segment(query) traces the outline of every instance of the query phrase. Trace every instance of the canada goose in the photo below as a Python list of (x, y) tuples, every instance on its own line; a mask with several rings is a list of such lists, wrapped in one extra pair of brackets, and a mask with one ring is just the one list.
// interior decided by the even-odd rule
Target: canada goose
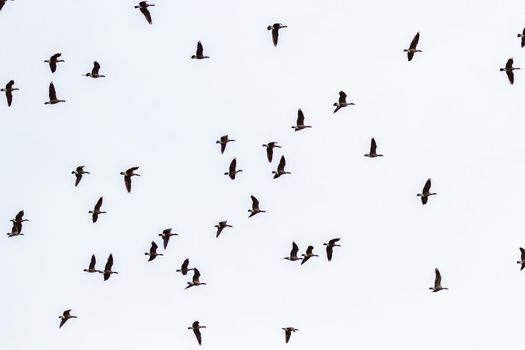
[(272, 39), (274, 46), (277, 46), (279, 34), (279, 29), (286, 28), (287, 28), (287, 26), (280, 23), (274, 23), (273, 25), (269, 25), (266, 29), (271, 30), (272, 35)]
[(149, 256), (148, 262), (153, 260), (158, 256), (163, 256), (163, 254), (159, 253), (156, 252), (157, 248), (158, 248), (157, 244), (153, 241), (151, 242), (151, 246), (149, 252), (144, 254)]
[(304, 124), (304, 115), (301, 109), (298, 110), (298, 115), (296, 123), (296, 126), (292, 126), (291, 128), (292, 128), (296, 131), (302, 130), (306, 128), (311, 128), (311, 126), (305, 125)]
[(93, 223), (96, 223), (98, 219), (98, 215), (101, 214), (106, 214), (106, 211), (101, 211), (100, 209), (103, 202), (103, 197), (101, 196), (98, 200), (93, 210), (88, 212), (91, 214), (92, 214), (92, 219)]
[(60, 328), (65, 324), (67, 320), (74, 318), (77, 318), (77, 316), (70, 315), (71, 309), (69, 309), (64, 311), (62, 316), (59, 316), (59, 317), (61, 320), (59, 327)]
[(189, 327), (187, 328), (193, 330), (194, 333), (197, 339), (199, 345), (202, 345), (202, 338), (200, 330), (200, 328), (206, 328), (206, 326), (201, 326), (199, 325), (199, 321), (194, 321), (191, 327)]
[(291, 174), (291, 172), (289, 172), (285, 171), (286, 161), (284, 155), (282, 155), (279, 164), (276, 171), (272, 171), (272, 174), (274, 174), (274, 176), (273, 178), (275, 179), (285, 174)]
[(326, 246), (326, 250), (327, 256), (328, 261), (331, 261), (334, 247), (340, 247), (340, 245), (339, 244), (335, 244), (341, 239), (339, 238), (334, 238), (336, 239), (332, 239), (327, 243), (323, 243), (324, 246)]
[(137, 167), (133, 167), (128, 169), (124, 172), (122, 172), (119, 174), (124, 176), (125, 186), (128, 193), (132, 192), (131, 191), (131, 180), (132, 176), (139, 176), (141, 175), (133, 172), (139, 169), (138, 165)]
[(305, 263), (305, 262), (309, 260), (309, 258), (314, 257), (318, 257), (318, 255), (314, 254), (313, 255), (313, 251), (314, 247), (310, 245), (310, 247), (309, 245), (306, 251), (306, 254), (302, 254), (303, 258), (301, 265)]
[(106, 76), (104, 75), (99, 74), (100, 66), (100, 64), (96, 61), (94, 61), (94, 65), (92, 70), (91, 73), (87, 73), (83, 76), (94, 78), (103, 78)]
[(273, 156), (273, 148), (281, 148), (281, 146), (279, 146), (278, 147), (277, 142), (270, 142), (267, 144), (263, 144), (263, 148), (264, 146), (266, 148), (267, 158), (270, 163), (272, 162)]
[(75, 187), (79, 184), (82, 178), (83, 174), (89, 174), (91, 173), (83, 170), (85, 166), (79, 166), (75, 169), (77, 170), (72, 171), (72, 175), (73, 174), (76, 176)]
[(193, 270), (195, 268), (188, 268), (189, 263), (189, 259), (187, 257), (187, 260), (186, 258), (181, 266), (181, 269), (176, 270), (176, 272), (180, 272), (184, 275), (186, 275), (189, 270)]
[(438, 292), (442, 290), (448, 290), (448, 288), (442, 287), (441, 284), (441, 275), (438, 269), (436, 267), (435, 270), (435, 276), (434, 287), (430, 287), (428, 288), (434, 292)]
[(98, 272), (99, 273), (104, 273), (101, 271), (96, 269), (95, 267), (96, 263), (96, 259), (94, 253), (91, 258), (90, 263), (88, 268), (83, 270), (84, 271), (90, 273), (94, 273)]
[(525, 27), (522, 32), (517, 35), (518, 38), (521, 38), (521, 47), (523, 48), (525, 45)]
[(505, 68), (500, 68), (500, 71), (505, 71), (509, 80), (510, 84), (513, 84), (514, 82), (514, 75), (513, 70), (518, 70), (521, 68), (517, 67), (513, 67), (513, 58), (509, 58), (505, 66)]
[(200, 59), (211, 58), (208, 56), (204, 56), (203, 53), (203, 46), (200, 41), (198, 41), (197, 46), (196, 54), (191, 56), (192, 59)]
[(158, 234), (158, 236), (162, 237), (163, 241), (163, 245), (164, 249), (166, 249), (168, 245), (170, 237), (172, 236), (176, 236), (179, 234), (175, 233), (170, 232), (173, 230), (171, 228), (167, 228), (166, 230), (165, 228), (161, 234)]
[(11, 232), (7, 233), (8, 237), (12, 237), (21, 235), (25, 235), (19, 231), (19, 226), (22, 226), (20, 225), (19, 225), (15, 222), (13, 222), (11, 230)]
[(285, 332), (285, 343), (288, 343), (290, 339), (292, 332), (295, 332), (299, 330), (293, 327), (285, 327), (287, 328), (282, 328)]
[(252, 209), (247, 210), (250, 212), (249, 218), (259, 213), (266, 212), (266, 211), (260, 209), (259, 206), (259, 202), (257, 198), (252, 195), (251, 194), (252, 204)]
[(236, 174), (243, 171), (242, 169), (236, 170), (236, 166), (237, 162), (235, 157), (231, 162), (229, 166), (229, 171), (224, 173), (224, 175), (228, 175), (230, 178), (230, 179), (234, 180), (236, 176)]
[(421, 201), (424, 206), (427, 203), (428, 199), (428, 197), (433, 195), (437, 195), (437, 193), (430, 193), (431, 181), (430, 177), (426, 182), (423, 189), (422, 193), (417, 194), (417, 196), (421, 197)]
[[(22, 210), (18, 212), (14, 219), (9, 220), (14, 223), (11, 231), (11, 236), (9, 237), (16, 235), (22, 235), (22, 223), (25, 221), (30, 221), (27, 219), (23, 219), (24, 214), (24, 210)], [(18, 234), (13, 234), (16, 232)]]
[(153, 6), (155, 6), (155, 4), (147, 4), (147, 2), (146, 1), (142, 1), (138, 3), (140, 4), (134, 7), (135, 8), (139, 8), (142, 13), (150, 25), (152, 24), (152, 20), (151, 15), (148, 9), (148, 7)]
[(192, 277), (192, 282), (187, 282), (188, 285), (187, 285), (185, 289), (187, 289), (194, 286), (206, 285), (206, 283), (202, 282), (199, 281), (200, 273), (198, 269), (197, 268), (193, 268), (194, 272), (193, 279)]
[(56, 92), (53, 82), (51, 82), (49, 86), (49, 101), (45, 102), (45, 104), (56, 104), (62, 102), (67, 102), (64, 100), (57, 99)]
[[(0, 10), (2, 9), (6, 2), (7, 1), (9, 0), (7, 0), (0, 0)], [(14, 1), (12, 0), (10, 0), (10, 1)]]
[(118, 272), (114, 271), (112, 271), (113, 259), (113, 257), (111, 253), (108, 258), (105, 266), (104, 271), (100, 271), (100, 273), (103, 273), (104, 279), (104, 281), (108, 280), (110, 278), (111, 274), (118, 274)]
[(224, 228), (229, 227), (234, 227), (231, 225), (227, 224), (227, 221), (222, 221), (215, 225), (216, 229), (217, 227), (216, 238), (218, 238), (221, 233), (222, 232)]
[(346, 100), (347, 95), (346, 94), (344, 91), (340, 91), (339, 94), (339, 98), (338, 102), (337, 102), (332, 105), (336, 107), (336, 108), (333, 113), (335, 114), (338, 110), (344, 107), (346, 107), (352, 105), (356, 105), (353, 103), (347, 103)]
[(376, 149), (377, 147), (376, 142), (374, 138), (371, 139), (370, 151), (369, 153), (364, 155), (364, 156), (372, 158), (379, 157), (383, 157), (383, 155), (382, 154), (378, 154), (376, 153)]
[(520, 249), (521, 255), (520, 260), (517, 261), (517, 264), (521, 264), (521, 266), (520, 271), (524, 269), (525, 267), (525, 249), (520, 247)]
[(49, 66), (52, 73), (54, 73), (56, 70), (58, 61), (59, 62), (65, 62), (64, 60), (58, 59), (61, 55), (61, 53), (57, 53), (53, 55), (52, 55), (49, 60), (45, 60), (44, 62), (49, 63)]
[(419, 31), (414, 37), (412, 40), (409, 48), (402, 51), (407, 52), (408, 61), (411, 61), (413, 58), (415, 53), (418, 52), (422, 52), (421, 50), (417, 50), (416, 48), (419, 40), (420, 35)]
[(14, 80), (10, 80), (6, 85), (5, 88), (0, 89), (0, 91), (1, 91), (5, 92), (8, 106), (10, 107), (12, 103), (12, 91), (19, 90), (18, 88), (13, 88), (14, 82), (15, 84)]
[(221, 154), (223, 154), (225, 150), (226, 146), (228, 142), (233, 142), (237, 140), (227, 138), (229, 137), (227, 136), (229, 135), (223, 135), (225, 136), (221, 136), (220, 140), (217, 140), (216, 143), (219, 143), (221, 147)]
[(296, 243), (294, 242), (292, 242), (292, 249), (289, 256), (282, 258), (284, 259), (292, 261), (295, 261), (302, 260), (302, 258), (299, 258), (297, 255), (299, 249)]

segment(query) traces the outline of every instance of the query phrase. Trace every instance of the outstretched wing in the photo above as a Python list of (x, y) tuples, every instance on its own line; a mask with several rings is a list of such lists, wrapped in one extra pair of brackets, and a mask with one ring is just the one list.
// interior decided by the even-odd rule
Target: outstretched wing
[(274, 46), (277, 46), (278, 41), (279, 33), (277, 28), (273, 27), (272, 32), (272, 39)]
[(301, 109), (299, 109), (298, 112), (297, 122), (297, 126), (305, 125), (304, 124), (304, 120), (305, 118), (303, 113)]
[(95, 255), (93, 254), (91, 258), (91, 260), (89, 266), (89, 270), (91, 270), (95, 269), (96, 261)]
[(92, 75), (98, 75), (100, 67), (100, 64), (96, 61), (94, 61), (94, 65), (92, 71)]
[(278, 172), (284, 172), (285, 164), (286, 166), (286, 161), (284, 155), (283, 155), (280, 160), (278, 167)]
[(50, 100), (54, 100), (58, 99), (56, 97), (56, 92), (53, 82), (51, 82), (49, 86), (49, 96)]
[(411, 40), (410, 48), (411, 50), (415, 50), (417, 46), (419, 39), (420, 35), (419, 31), (414, 37), (412, 41)]
[(199, 41), (198, 40), (197, 47), (196, 56), (199, 57), (203, 55), (203, 46), (201, 42)]
[(374, 154), (376, 153), (376, 149), (377, 147), (376, 142), (374, 138), (371, 139), (370, 154)]
[(147, 7), (140, 7), (140, 10), (146, 19), (149, 24), (152, 24), (152, 20), (151, 15)]
[(340, 91), (339, 94), (340, 98), (339, 96), (339, 103), (341, 104), (345, 104), (346, 102), (346, 98), (347, 96), (345, 92), (344, 91)]

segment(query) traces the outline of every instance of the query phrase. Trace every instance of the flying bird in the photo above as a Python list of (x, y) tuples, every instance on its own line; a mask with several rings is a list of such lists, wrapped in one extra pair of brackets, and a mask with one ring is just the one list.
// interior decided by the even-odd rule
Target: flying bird
[(290, 252), (289, 256), (282, 258), (284, 259), (292, 261), (296, 261), (301, 260), (303, 259), (299, 257), (297, 255), (299, 249), (296, 243), (294, 242), (292, 242), (292, 249)]
[(62, 102), (67, 102), (64, 100), (58, 99), (56, 95), (56, 91), (53, 82), (51, 82), (49, 86), (49, 101), (45, 102), (45, 104), (56, 104)]
[(103, 197), (100, 197), (95, 205), (94, 209), (88, 213), (92, 214), (92, 219), (93, 223), (96, 223), (98, 219), (98, 215), (101, 214), (105, 214), (106, 212), (100, 210), (103, 202)]
[(224, 228), (229, 227), (234, 227), (231, 225), (227, 224), (227, 221), (222, 221), (215, 225), (216, 229), (217, 227), (216, 238), (218, 238), (221, 233), (222, 232)]
[(290, 339), (292, 332), (295, 332), (299, 330), (293, 327), (285, 327), (287, 328), (282, 328), (285, 332), (285, 343), (288, 343)]
[(259, 202), (257, 198), (252, 195), (251, 194), (252, 204), (252, 209), (249, 209), (248, 212), (250, 212), (249, 218), (259, 213), (266, 212), (266, 211), (260, 209), (259, 206)]
[(75, 169), (77, 170), (72, 171), (72, 174), (74, 174), (76, 178), (75, 183), (75, 188), (79, 184), (84, 174), (90, 174), (90, 172), (84, 171), (84, 167), (86, 166), (79, 166)]
[(108, 258), (105, 266), (104, 271), (100, 271), (98, 272), (103, 273), (104, 281), (108, 280), (110, 278), (111, 274), (118, 274), (118, 272), (114, 271), (112, 271), (113, 259), (113, 257), (111, 253)]
[(332, 239), (327, 243), (323, 243), (324, 246), (326, 246), (326, 252), (328, 261), (331, 261), (334, 247), (340, 247), (340, 245), (339, 244), (335, 244), (341, 239), (339, 238), (334, 238), (336, 239)]
[(417, 49), (418, 41), (419, 41), (420, 33), (418, 32), (414, 37), (412, 40), (409, 48), (402, 51), (407, 52), (407, 56), (409, 62), (410, 61), (413, 59), (415, 53), (418, 52), (422, 52), (422, 51)]
[(85, 74), (86, 77), (97, 78), (103, 78), (106, 76), (104, 75), (99, 74), (100, 66), (100, 64), (96, 61), (94, 61), (94, 65), (92, 70), (90, 74), (89, 72)]
[(94, 253), (91, 258), (90, 263), (88, 268), (83, 270), (84, 271), (90, 273), (94, 273), (98, 272), (99, 273), (104, 273), (101, 271), (96, 269), (95, 267), (96, 263), (96, 259)]
[(148, 254), (147, 252), (144, 254), (149, 256), (148, 262), (153, 260), (158, 256), (163, 256), (163, 254), (159, 253), (157, 253), (157, 248), (158, 248), (157, 244), (153, 241), (151, 242), (151, 246)]
[(30, 221), (27, 219), (23, 219), (24, 214), (24, 210), (22, 210), (18, 212), (14, 219), (9, 220), (12, 222), (13, 222), (13, 227), (12, 232), (13, 234), (13, 229), (17, 228), (16, 229), (16, 231), (18, 234), (22, 234), (22, 223), (26, 221)]
[(64, 62), (66, 61), (62, 60), (58, 58), (61, 56), (61, 53), (57, 53), (53, 55), (52, 55), (49, 60), (45, 60), (44, 62), (49, 63), (49, 66), (52, 73), (54, 73), (56, 70), (58, 61), (59, 62)]
[(200, 277), (200, 273), (198, 269), (197, 268), (193, 268), (194, 272), (193, 279), (192, 277), (192, 282), (187, 282), (188, 285), (187, 285), (185, 289), (187, 289), (194, 286), (206, 285), (206, 283), (202, 282), (201, 283), (199, 279)]
[(211, 58), (208, 56), (204, 56), (203, 53), (203, 46), (201, 42), (199, 41), (198, 40), (196, 54), (191, 56), (192, 59), (200, 59)]
[(8, 106), (10, 107), (12, 103), (12, 99), (13, 97), (12, 92), (20, 89), (16, 88), (13, 88), (14, 82), (15, 84), (14, 80), (10, 80), (6, 85), (5, 88), (0, 89), (0, 91), (1, 91), (5, 92)]
[(194, 321), (191, 327), (188, 327), (188, 329), (192, 329), (195, 335), (199, 345), (202, 345), (202, 338), (200, 330), (202, 328), (206, 328), (206, 326), (203, 326), (199, 325), (199, 321)]
[(166, 228), (168, 229), (164, 229), (162, 233), (158, 235), (158, 236), (162, 237), (163, 241), (163, 246), (165, 250), (167, 247), (171, 236), (176, 236), (179, 234), (175, 233), (170, 232), (173, 230), (170, 228)]
[(296, 125), (291, 127), (292, 128), (296, 131), (298, 131), (302, 130), (306, 128), (310, 128), (312, 127), (308, 125), (304, 125), (304, 120), (305, 118), (303, 113), (301, 109), (298, 110), (298, 115), (296, 123)]
[(276, 171), (272, 171), (272, 174), (274, 174), (274, 176), (273, 178), (275, 179), (285, 174), (291, 174), (291, 172), (289, 172), (285, 171), (286, 161), (284, 155), (282, 155)]
[(309, 245), (306, 251), (306, 254), (302, 254), (303, 258), (301, 265), (305, 263), (307, 261), (312, 257), (318, 257), (318, 255), (314, 254), (313, 255), (313, 251), (314, 247), (310, 245), (310, 247)]
[(525, 27), (522, 32), (517, 35), (518, 38), (521, 38), (521, 47), (523, 48), (525, 45)]
[(142, 1), (138, 3), (140, 4), (136, 6), (133, 8), (138, 8), (144, 16), (149, 24), (151, 25), (152, 24), (152, 20), (151, 15), (148, 9), (148, 7), (153, 6), (155, 6), (155, 4), (147, 4), (147, 2), (146, 1)]
[(513, 70), (518, 70), (521, 68), (517, 67), (513, 67), (513, 58), (509, 58), (505, 66), (505, 68), (500, 68), (500, 71), (505, 71), (509, 80), (510, 84), (513, 84), (514, 82), (514, 75)]
[(287, 28), (287, 26), (280, 23), (275, 23), (272, 25), (270, 25), (266, 28), (270, 31), (271, 29), (272, 39), (274, 46), (277, 46), (279, 34), (279, 30), (283, 28)]
[(364, 156), (372, 158), (379, 157), (383, 157), (383, 155), (381, 154), (377, 154), (376, 149), (377, 149), (377, 145), (375, 140), (373, 137), (371, 140), (370, 150), (369, 153), (364, 155)]
[(12, 231), (7, 233), (8, 237), (12, 237), (21, 235), (25, 235), (19, 231), (19, 225), (15, 222), (13, 222), (11, 230)]
[(346, 94), (344, 91), (340, 91), (339, 94), (339, 98), (338, 102), (337, 102), (332, 105), (336, 107), (336, 108), (333, 113), (335, 114), (338, 110), (344, 107), (346, 107), (352, 105), (356, 105), (353, 103), (347, 103), (346, 100), (347, 95)]
[(139, 176), (141, 175), (133, 172), (139, 169), (138, 165), (137, 167), (133, 167), (128, 169), (124, 172), (122, 172), (119, 174), (124, 176), (125, 186), (128, 193), (132, 192), (131, 191), (131, 180), (132, 176)]
[(184, 260), (183, 264), (182, 264), (180, 269), (176, 270), (176, 272), (181, 272), (183, 276), (187, 274), (189, 270), (193, 270), (195, 268), (188, 268), (189, 263), (189, 259), (188, 258)]
[(431, 179), (429, 178), (426, 182), (423, 189), (422, 193), (418, 193), (417, 196), (421, 197), (421, 201), (424, 206), (427, 203), (428, 199), (428, 197), (433, 195), (437, 195), (437, 193), (432, 193), (428, 191), (430, 191), (431, 183)]
[(525, 249), (520, 247), (520, 249), (521, 255), (520, 260), (517, 261), (517, 264), (521, 264), (521, 266), (520, 271), (524, 269), (525, 267)]
[(230, 178), (230, 179), (234, 180), (236, 176), (236, 174), (243, 171), (242, 169), (236, 170), (236, 168), (237, 162), (235, 157), (231, 162), (229, 166), (229, 171), (224, 173), (224, 175), (228, 175)]
[(59, 316), (59, 317), (61, 320), (59, 327), (60, 328), (65, 324), (67, 320), (74, 318), (77, 318), (77, 316), (70, 315), (71, 309), (69, 309), (64, 311), (62, 316)]
[(229, 135), (223, 135), (225, 136), (221, 136), (220, 140), (217, 140), (216, 143), (219, 143), (221, 147), (221, 154), (223, 154), (225, 150), (226, 146), (228, 142), (233, 142), (237, 140), (227, 138), (229, 137), (227, 136)]
[(270, 163), (272, 162), (273, 156), (273, 149), (276, 148), (281, 148), (281, 146), (277, 145), (277, 142), (270, 142), (267, 144), (263, 144), (263, 148), (264, 146), (266, 148), (267, 158)]
[(442, 290), (448, 290), (448, 288), (442, 287), (441, 284), (441, 275), (438, 269), (436, 267), (435, 269), (435, 276), (434, 287), (429, 287), (430, 290), (432, 290), (432, 292), (438, 292)]

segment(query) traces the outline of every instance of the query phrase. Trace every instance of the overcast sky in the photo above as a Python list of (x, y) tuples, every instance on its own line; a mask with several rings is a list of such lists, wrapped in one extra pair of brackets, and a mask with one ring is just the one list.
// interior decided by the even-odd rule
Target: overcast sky
[[(195, 349), (199, 347), (188, 326), (197, 319), (204, 325), (202, 349), (330, 349), (455, 350), (523, 349), (525, 275), (518, 267), (519, 247), (525, 245), (523, 214), (525, 71), (517, 71), (513, 87), (500, 69), (511, 56), (525, 70), (525, 54), (516, 35), (525, 25), (525, 5), (519, 1), (442, 1), (236, 0), (154, 1), (151, 27), (132, 1), (9, 1), (0, 12), (2, 39), (0, 85), (16, 80), (13, 105), (10, 109), (0, 95), (1, 192), (0, 222), (5, 234), (0, 245), (0, 349), (98, 350), (121, 349)], [(145, 254), (154, 239), (161, 247), (160, 231), (171, 226), (180, 235), (172, 238), (165, 255), (149, 263)], [(100, 270), (111, 252), (117, 274), (104, 282), (101, 275), (85, 273), (91, 254), (96, 254)], [(185, 258), (199, 268), (204, 286), (183, 290), (190, 278), (175, 272)], [(281, 259), (289, 254), (293, 240), (303, 253), (311, 243), (320, 256), (302, 265)], [(7, 238), (11, 220), (21, 208), (25, 210), (24, 236)], [(424, 207), (416, 196), (428, 178), (432, 178), (432, 190), (438, 193)], [(126, 193), (121, 171), (140, 165), (131, 194)], [(422, 33), (414, 60), (408, 63), (404, 51), (417, 31)], [(101, 195), (107, 212), (93, 225), (89, 212)], [(65, 61), (53, 75), (43, 61), (59, 51)], [(275, 48), (266, 27), (275, 22), (286, 24)], [(356, 104), (332, 114), (340, 89)], [(435, 267), (440, 269), (447, 292), (431, 293)], [(327, 262), (322, 243), (341, 236), (332, 261)], [(51, 80), (64, 103), (44, 106)], [(271, 179), (281, 153), (286, 155), (288, 175)], [(298, 107), (303, 109), (310, 129), (293, 132)], [(234, 156), (241, 172), (234, 182), (223, 175)], [(272, 165), (267, 162), (263, 142), (279, 141)], [(90, 172), (75, 189), (72, 170), (80, 164)], [(225, 133), (235, 140), (222, 156), (215, 141)], [(83, 78), (96, 59), (106, 79)], [(253, 194), (266, 212), (247, 219)], [(375, 138), (383, 158), (367, 159), (371, 136)], [(190, 60), (200, 39), (210, 60)], [(59, 317), (66, 308), (78, 317), (59, 329)], [(233, 224), (216, 239), (214, 225), (223, 219)], [(287, 345), (281, 327), (299, 328)]]

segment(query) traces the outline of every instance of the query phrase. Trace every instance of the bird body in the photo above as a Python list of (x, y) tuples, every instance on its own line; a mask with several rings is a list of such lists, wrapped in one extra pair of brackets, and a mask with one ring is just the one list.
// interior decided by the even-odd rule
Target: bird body
[(151, 15), (148, 9), (148, 7), (151, 7), (156, 5), (154, 4), (147, 4), (147, 2), (145, 1), (138, 2), (140, 3), (133, 8), (138, 8), (144, 16), (149, 24), (151, 25), (152, 24), (152, 20)]
[(500, 68), (500, 71), (505, 71), (507, 75), (509, 81), (511, 85), (514, 84), (514, 75), (513, 71), (516, 70), (520, 70), (520, 68), (518, 67), (513, 67), (513, 58), (509, 58), (504, 68)]
[(409, 48), (402, 51), (407, 52), (407, 56), (409, 62), (410, 61), (413, 59), (415, 53), (418, 52), (422, 52), (422, 51), (417, 49), (417, 45), (419, 40), (420, 35), (419, 31), (414, 37), (412, 40)]
[(99, 213), (100, 214), (105, 214), (106, 212), (100, 210), (103, 202), (103, 197), (100, 197), (95, 205), (94, 209), (88, 213), (92, 214), (92, 222), (95, 223), (97, 222)]
[(189, 259), (185, 259), (182, 265), (181, 264), (181, 269), (176, 270), (176, 272), (181, 272), (183, 276), (187, 274), (189, 270), (194, 270), (194, 268), (188, 268), (189, 264)]
[(520, 247), (521, 257), (520, 255), (520, 260), (517, 261), (517, 264), (521, 264), (521, 266), (520, 271), (524, 269), (525, 267), (525, 249)]
[(197, 44), (196, 54), (191, 56), (192, 59), (204, 59), (211, 58), (208, 56), (204, 56), (203, 53), (203, 46), (201, 42), (199, 40)]
[(431, 289), (433, 293), (438, 292), (442, 290), (448, 290), (448, 288), (442, 287), (441, 284), (441, 275), (438, 269), (436, 267), (435, 269), (435, 276), (434, 287), (429, 287), (430, 291)]
[(235, 157), (231, 162), (229, 166), (229, 171), (224, 173), (224, 175), (228, 175), (230, 178), (230, 179), (234, 180), (236, 176), (236, 174), (243, 171), (242, 169), (236, 170), (236, 166), (237, 162)]
[(279, 34), (279, 30), (283, 28), (287, 28), (287, 26), (280, 23), (274, 23), (273, 25), (269, 25), (267, 28), (267, 30), (271, 31), (272, 37), (272, 41), (274, 46), (277, 46)]
[(217, 227), (216, 238), (218, 238), (221, 233), (222, 232), (224, 228), (229, 227), (234, 227), (231, 225), (227, 224), (227, 221), (222, 221), (215, 225), (216, 229)]
[(276, 148), (281, 148), (281, 146), (277, 145), (277, 142), (270, 142), (267, 144), (263, 144), (263, 148), (264, 146), (266, 148), (267, 158), (270, 163), (272, 162), (273, 156), (273, 149)]
[(144, 254), (149, 256), (148, 262), (153, 260), (158, 256), (163, 256), (163, 254), (159, 253), (157, 253), (157, 248), (158, 248), (157, 244), (153, 241), (152, 240), (151, 245), (149, 252), (149, 253), (147, 252)]
[(286, 161), (284, 155), (282, 155), (279, 164), (276, 171), (272, 171), (272, 174), (274, 174), (274, 179), (279, 178), (281, 175), (290, 174), (292, 173), (290, 172), (285, 171)]
[(114, 271), (112, 271), (113, 259), (113, 257), (111, 253), (108, 258), (105, 266), (104, 271), (100, 271), (98, 272), (103, 273), (104, 281), (108, 280), (112, 274), (118, 274), (118, 272)]
[(520, 38), (521, 38), (521, 46), (522, 48), (525, 47), (525, 27), (522, 32), (522, 33), (517, 34), (517, 37)]
[(371, 141), (370, 149), (369, 153), (364, 155), (365, 156), (371, 158), (379, 157), (383, 157), (383, 155), (381, 154), (377, 154), (377, 146), (376, 142), (374, 138), (372, 138)]
[(88, 268), (83, 270), (84, 271), (90, 273), (96, 273), (94, 272), (102, 273), (102, 271), (96, 269), (95, 267), (96, 263), (96, 259), (94, 253), (91, 258), (90, 263)]
[(298, 261), (303, 259), (299, 257), (297, 255), (299, 249), (296, 243), (294, 242), (292, 242), (292, 249), (290, 252), (289, 256), (282, 258), (291, 261)]
[(298, 115), (296, 123), (296, 125), (291, 127), (292, 128), (296, 131), (298, 131), (302, 130), (306, 128), (311, 128), (311, 126), (307, 125), (304, 124), (304, 118), (305, 120), (304, 114), (300, 108), (298, 111)]
[(293, 327), (285, 327), (287, 328), (282, 328), (285, 332), (285, 343), (288, 343), (290, 339), (292, 332), (295, 332), (299, 330)]
[(12, 103), (12, 99), (13, 97), (12, 92), (20, 89), (16, 88), (13, 87), (14, 83), (14, 80), (11, 80), (6, 84), (5, 88), (0, 89), (0, 91), (1, 91), (5, 92), (8, 106), (10, 107)]
[(346, 107), (352, 105), (356, 105), (353, 103), (347, 103), (346, 100), (347, 95), (346, 94), (344, 91), (340, 91), (339, 94), (339, 98), (338, 102), (337, 102), (332, 105), (336, 107), (336, 108), (333, 113), (335, 114), (338, 110), (344, 107)]
[(15, 217), (15, 218), (10, 220), (13, 224), (12, 230), (10, 231), (12, 232), (7, 235), (10, 237), (18, 235), (23, 235), (22, 230), (23, 222), (28, 221), (30, 220), (26, 219), (23, 219), (24, 214), (24, 210), (20, 210)]
[(61, 320), (59, 327), (60, 328), (65, 324), (67, 320), (74, 318), (77, 318), (77, 316), (70, 315), (71, 309), (69, 309), (64, 311), (62, 316), (59, 316), (59, 317)]
[(57, 53), (52, 56), (51, 56), (49, 60), (45, 60), (44, 62), (48, 63), (51, 71), (53, 74), (56, 70), (58, 61), (59, 62), (64, 62), (66, 61), (62, 60), (58, 58), (61, 56), (61, 53)]
[(259, 206), (259, 202), (257, 198), (252, 195), (251, 197), (252, 201), (252, 209), (249, 209), (248, 212), (250, 212), (249, 218), (259, 213), (266, 212), (266, 211), (260, 209)]
[(305, 263), (307, 261), (312, 257), (318, 257), (318, 255), (314, 254), (313, 255), (313, 251), (314, 247), (310, 245), (310, 247), (309, 245), (306, 251), (306, 254), (302, 254), (303, 258), (301, 265)]
[(198, 269), (197, 268), (193, 268), (194, 272), (193, 279), (192, 277), (192, 282), (187, 282), (188, 285), (187, 285), (185, 289), (191, 288), (191, 287), (195, 286), (206, 285), (206, 283), (202, 282), (201, 283), (199, 279), (200, 277), (200, 273)]
[(335, 244), (341, 239), (339, 238), (334, 238), (336, 239), (332, 239), (327, 243), (323, 243), (324, 246), (326, 246), (326, 250), (327, 256), (328, 261), (331, 261), (334, 247), (340, 247), (340, 245), (339, 244)]
[(132, 176), (139, 176), (141, 175), (134, 172), (139, 169), (138, 165), (137, 167), (133, 167), (128, 169), (124, 172), (122, 172), (119, 174), (124, 176), (125, 186), (128, 193), (132, 192), (131, 191), (131, 180)]
[(227, 136), (229, 135), (223, 135), (225, 136), (221, 136), (220, 140), (217, 140), (216, 143), (219, 143), (221, 147), (221, 154), (223, 154), (225, 150), (226, 146), (228, 142), (233, 142), (237, 140), (227, 138), (229, 137)]
[(437, 193), (431, 193), (430, 191), (431, 183), (431, 179), (429, 178), (426, 182), (423, 189), (422, 193), (417, 194), (417, 196), (421, 197), (421, 201), (424, 206), (427, 202), (429, 197), (433, 195), (437, 195)]
[(200, 330), (202, 328), (206, 328), (206, 326), (203, 326), (199, 325), (199, 321), (194, 321), (191, 327), (189, 327), (187, 328), (193, 330), (199, 345), (202, 345), (202, 338)]
[(100, 64), (96, 61), (94, 61), (94, 65), (92, 71), (85, 74), (86, 77), (97, 78), (103, 78), (106, 76), (99, 74), (100, 66)]
[(86, 166), (78, 166), (73, 172), (72, 170), (72, 174), (74, 174), (76, 178), (75, 184), (75, 188), (79, 184), (84, 174), (90, 174), (90, 172), (84, 171), (84, 167)]
[(64, 100), (58, 99), (56, 95), (56, 91), (53, 82), (51, 82), (49, 86), (49, 101), (45, 102), (45, 104), (56, 104), (62, 102), (67, 102)]
[(173, 230), (170, 228), (166, 229), (164, 229), (162, 233), (158, 235), (158, 236), (162, 237), (163, 241), (163, 245), (164, 249), (166, 249), (168, 245), (170, 237), (172, 236), (176, 236), (179, 234), (175, 233), (170, 232)]

